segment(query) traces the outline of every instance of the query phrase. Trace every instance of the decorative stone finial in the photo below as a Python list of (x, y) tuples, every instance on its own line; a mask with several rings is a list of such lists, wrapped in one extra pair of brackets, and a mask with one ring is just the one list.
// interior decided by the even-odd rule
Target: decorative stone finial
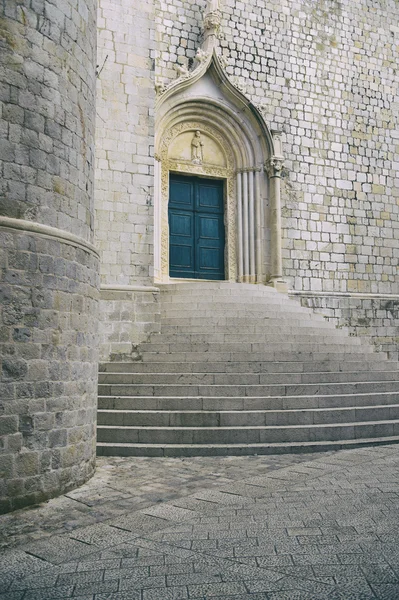
[(220, 0), (208, 0), (207, 8), (206, 8), (204, 16), (204, 40), (203, 47), (204, 51), (212, 51), (212, 48), (216, 47), (218, 43), (218, 37), (220, 29), (222, 15), (220, 9)]
[(219, 10), (211, 12), (205, 14), (204, 23), (204, 27), (205, 31), (209, 30), (218, 33), (220, 28), (221, 22), (221, 14)]

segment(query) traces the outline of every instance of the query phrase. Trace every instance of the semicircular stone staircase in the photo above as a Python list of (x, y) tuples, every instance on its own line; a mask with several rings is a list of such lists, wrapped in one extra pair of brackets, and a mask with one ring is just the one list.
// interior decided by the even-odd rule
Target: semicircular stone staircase
[(399, 441), (398, 363), (387, 360), (384, 354), (376, 352), (368, 342), (335, 327), (325, 319), (268, 287), (224, 282), (188, 282), (161, 286), (161, 333), (152, 335), (149, 341), (140, 345), (140, 360), (132, 363), (104, 363), (100, 368), (98, 428), (98, 454), (128, 456), (182, 456), (262, 454), (311, 451)]

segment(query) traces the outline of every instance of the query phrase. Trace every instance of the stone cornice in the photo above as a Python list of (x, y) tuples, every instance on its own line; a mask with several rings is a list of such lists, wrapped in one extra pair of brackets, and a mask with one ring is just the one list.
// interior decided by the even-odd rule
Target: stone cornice
[(289, 290), (288, 293), (291, 296), (314, 297), (328, 297), (368, 299), (399, 299), (399, 295), (395, 294), (369, 293), (353, 292), (341, 292), (319, 291), (321, 292), (313, 291)]
[(66, 231), (50, 226), (31, 221), (2, 216), (0, 216), (0, 228), (9, 229), (55, 239), (62, 243), (66, 243), (82, 249), (89, 252), (99, 258), (99, 253), (96, 247), (82, 238)]

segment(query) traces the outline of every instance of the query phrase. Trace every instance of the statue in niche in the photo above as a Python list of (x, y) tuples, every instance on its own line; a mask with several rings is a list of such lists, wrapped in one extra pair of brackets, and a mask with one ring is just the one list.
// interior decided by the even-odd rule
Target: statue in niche
[(198, 129), (195, 133), (191, 143), (191, 148), (192, 162), (195, 164), (201, 164), (203, 160), (203, 149), (204, 143), (201, 138), (201, 133)]

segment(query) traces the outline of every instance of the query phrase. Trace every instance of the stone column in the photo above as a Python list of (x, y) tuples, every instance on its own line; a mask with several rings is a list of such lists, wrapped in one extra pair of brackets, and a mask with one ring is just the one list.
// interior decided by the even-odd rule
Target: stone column
[(237, 257), (238, 261), (237, 270), (237, 277), (239, 283), (243, 281), (244, 264), (243, 255), (243, 219), (242, 196), (242, 173), (238, 171), (237, 176), (237, 241)]
[(261, 205), (260, 182), (260, 170), (258, 169), (254, 172), (255, 178), (255, 215), (256, 237), (256, 283), (263, 283), (262, 253), (262, 216)]
[(249, 243), (250, 265), (250, 272), (249, 283), (256, 283), (255, 248), (255, 240), (256, 236), (255, 229), (255, 184), (254, 186), (255, 171), (251, 170), (248, 174), (249, 192)]
[(283, 165), (283, 160), (282, 156), (274, 156), (266, 163), (266, 168), (270, 182), (270, 218), (271, 240), (271, 277), (268, 285), (275, 287), (279, 292), (287, 293), (288, 289), (286, 283), (283, 279), (282, 264), (281, 231), (281, 172)]
[(0, 298), (2, 305), (0, 324), (1, 377), (0, 386), (1, 409), (0, 424), (1, 447), (0, 464), (0, 511), (4, 512), (46, 499), (80, 485), (92, 475), (95, 467), (95, 424), (96, 420), (98, 255), (93, 245), (93, 166), (96, 65), (96, 0), (37, 2), (10, 0), (0, 4), (0, 13), (4, 44), (0, 54), (0, 90), (2, 105), (0, 145)]

